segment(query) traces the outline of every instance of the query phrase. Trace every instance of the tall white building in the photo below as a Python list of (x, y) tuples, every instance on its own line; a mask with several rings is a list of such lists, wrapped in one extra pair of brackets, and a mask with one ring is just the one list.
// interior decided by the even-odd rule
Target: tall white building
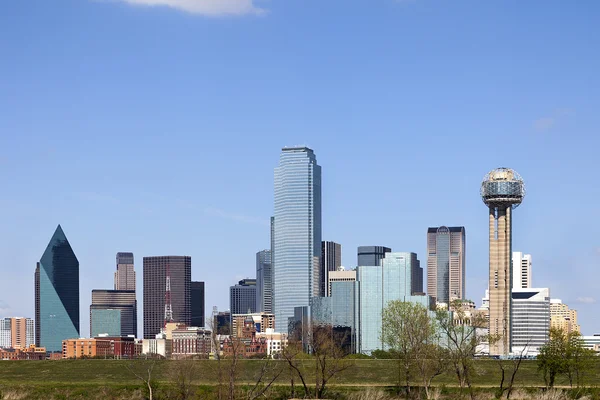
[(12, 348), (11, 322), (10, 318), (4, 318), (0, 320), (0, 348)]
[(550, 292), (548, 288), (518, 288), (512, 290), (512, 353), (533, 356), (539, 354), (539, 348), (545, 344), (549, 340), (550, 324)]
[(526, 288), (531, 288), (532, 283), (531, 276), (531, 268), (532, 264), (531, 260), (532, 258), (530, 254), (524, 254), (521, 252), (512, 252), (513, 284), (513, 289)]

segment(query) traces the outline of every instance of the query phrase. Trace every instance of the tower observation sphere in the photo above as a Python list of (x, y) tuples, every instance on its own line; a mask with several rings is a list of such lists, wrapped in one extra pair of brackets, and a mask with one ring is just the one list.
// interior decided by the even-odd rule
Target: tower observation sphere
[(524, 182), (520, 175), (514, 170), (507, 168), (498, 168), (489, 172), (484, 178), (481, 184), (480, 194), (484, 203), (491, 207), (496, 207), (511, 206), (513, 210), (520, 205), (525, 195), (525, 187)]

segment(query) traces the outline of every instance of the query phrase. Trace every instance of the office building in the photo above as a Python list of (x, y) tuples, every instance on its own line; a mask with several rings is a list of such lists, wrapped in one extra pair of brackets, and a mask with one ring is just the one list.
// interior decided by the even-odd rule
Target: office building
[(531, 276), (531, 270), (532, 264), (531, 259), (531, 255), (518, 252), (513, 252), (512, 257), (513, 289), (517, 289), (524, 288), (522, 289), (531, 288), (532, 283)]
[(137, 309), (136, 292), (133, 290), (112, 290), (96, 289), (92, 291), (92, 301), (90, 307), (90, 333), (93, 338), (101, 334), (107, 334), (113, 336), (121, 336), (132, 335), (137, 336)]
[(255, 313), (256, 311), (257, 290), (256, 279), (244, 279), (239, 281), (237, 285), (230, 287), (230, 308), (231, 314), (242, 314)]
[(272, 256), (270, 250), (262, 250), (256, 254), (256, 279), (257, 283), (256, 292), (257, 296), (256, 301), (257, 312), (272, 312)]
[(214, 329), (218, 335), (231, 335), (231, 314), (229, 311), (221, 312), (217, 312), (216, 307), (213, 310), (213, 325)]
[(521, 354), (529, 356), (536, 356), (539, 352), (539, 348), (545, 344), (549, 340), (550, 324), (550, 294), (548, 288), (521, 288), (512, 290), (512, 343), (511, 345), (513, 354)]
[(511, 329), (512, 325), (511, 316), (511, 307), (512, 299), (511, 295), (512, 277), (512, 212), (523, 200), (525, 193), (524, 183), (520, 175), (511, 169), (499, 168), (488, 173), (481, 184), (480, 193), (483, 201), (488, 208), (489, 234), (489, 334), (494, 335), (499, 335), (500, 340), (490, 345), (490, 355), (496, 356), (507, 355), (511, 352)]
[(427, 249), (428, 253), (427, 264), (427, 292), (430, 296), (434, 297), (436, 302), (449, 304), (453, 299), (464, 299), (466, 292), (465, 286), (466, 272), (466, 259), (465, 255), (466, 235), (464, 227), (450, 227), (442, 226), (440, 227), (429, 227), (427, 233)]
[(191, 294), (191, 327), (205, 327), (206, 323), (205, 316), (205, 283), (198, 281), (192, 281), (190, 286)]
[(119, 252), (116, 256), (117, 269), (114, 276), (114, 290), (131, 290), (135, 291), (136, 287), (134, 265), (134, 257), (133, 253), (127, 252)]
[(59, 224), (48, 245), (36, 267), (35, 274), (35, 338), (37, 347), (45, 347), (48, 352), (62, 352), (62, 340), (80, 336), (79, 281), (79, 263), (60, 225)]
[(359, 246), (357, 252), (357, 266), (380, 266), (385, 254), (391, 252), (391, 248), (386, 247), (382, 246)]
[(0, 320), (0, 348), (12, 348), (11, 322), (10, 318), (4, 318)]
[(172, 331), (172, 359), (187, 359), (194, 358), (207, 359), (211, 353), (212, 343), (212, 332), (204, 328), (193, 326), (195, 327), (180, 327)]
[(559, 299), (550, 299), (550, 308), (551, 328), (555, 328), (563, 330), (565, 333), (580, 332), (580, 326), (577, 320), (577, 311), (573, 309), (570, 309), (568, 305), (564, 303)]
[(191, 325), (191, 256), (155, 256), (143, 258), (143, 276), (144, 338), (152, 339), (159, 333), (165, 322), (165, 299), (167, 270), (170, 276), (171, 302), (173, 321), (187, 325)]
[(17, 349), (23, 349), (28, 348), (32, 345), (35, 345), (35, 333), (34, 322), (31, 318), (15, 317), (10, 317), (6, 318), (0, 319), (0, 347)]
[(326, 289), (327, 289), (326, 296), (331, 296), (331, 292), (332, 288), (331, 284), (334, 282), (356, 282), (356, 270), (345, 270), (341, 269), (334, 271), (330, 271), (328, 274), (328, 283)]
[[(385, 349), (381, 339), (382, 321), (382, 314), (384, 309), (390, 301), (395, 300), (418, 303), (430, 310), (431, 305), (429, 296), (415, 294), (412, 280), (414, 267), (419, 264), (415, 253), (398, 252), (387, 253), (380, 266), (361, 266), (357, 267), (358, 291), (358, 317), (356, 347), (358, 352), (368, 354), (377, 349)], [(335, 283), (332, 287), (333, 297), (337, 296)], [(338, 285), (344, 283), (339, 281)]]
[(320, 273), (320, 296), (326, 296), (328, 291), (327, 288), (328, 276), (329, 272), (338, 270), (341, 266), (341, 245), (332, 241), (323, 241), (321, 244), (321, 259), (320, 264), (321, 268)]
[(273, 261), (273, 303), (276, 319), (277, 331), (286, 333), (288, 318), (293, 316), (295, 307), (309, 305), (309, 298), (320, 295), (321, 221), (321, 168), (318, 164), (313, 150), (306, 147), (295, 147), (291, 148), (283, 148), (280, 157), (279, 166), (275, 168), (274, 196)]

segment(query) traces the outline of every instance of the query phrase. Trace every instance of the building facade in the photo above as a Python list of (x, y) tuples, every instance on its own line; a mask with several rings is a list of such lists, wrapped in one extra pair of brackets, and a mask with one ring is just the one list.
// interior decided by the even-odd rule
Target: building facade
[(427, 249), (428, 253), (427, 264), (427, 292), (430, 296), (434, 297), (437, 302), (449, 304), (452, 299), (464, 299), (466, 292), (465, 282), (466, 276), (466, 235), (464, 227), (450, 227), (442, 226), (428, 228), (427, 237)]
[(384, 246), (360, 246), (357, 250), (357, 266), (380, 266), (383, 259), (386, 253), (392, 252), (392, 249)]
[(172, 358), (177, 359), (198, 358), (207, 359), (211, 351), (212, 340), (211, 342), (212, 333), (211, 331), (203, 328), (193, 327), (182, 327), (172, 331)]
[(19, 349), (24, 349), (28, 348), (32, 345), (35, 345), (35, 331), (34, 322), (31, 318), (15, 317), (7, 317), (9, 318), (0, 319), (0, 347)]
[(60, 352), (62, 348), (62, 341), (68, 338), (79, 337), (80, 328), (79, 289), (79, 263), (60, 225), (59, 224), (48, 245), (36, 267), (35, 274), (35, 338), (37, 347), (45, 347), (48, 352)]
[(192, 281), (190, 286), (191, 294), (191, 327), (205, 327), (206, 323), (205, 316), (205, 283), (198, 281)]
[(531, 288), (532, 283), (531, 274), (532, 263), (532, 259), (530, 254), (524, 254), (521, 252), (513, 252), (512, 255), (513, 283), (513, 289), (522, 289)]
[(512, 341), (511, 346), (513, 354), (521, 354), (529, 356), (536, 356), (539, 352), (539, 348), (545, 344), (549, 340), (550, 324), (550, 294), (548, 288), (521, 288), (512, 290)]
[(272, 272), (272, 255), (271, 250), (262, 250), (256, 254), (256, 277), (257, 285), (256, 292), (257, 296), (256, 301), (257, 312), (265, 312), (272, 313), (272, 299), (273, 295), (272, 280), (273, 275)]
[(231, 317), (231, 323), (232, 321), (231, 330), (232, 328), (231, 335), (234, 337), (238, 337), (242, 335), (242, 330), (246, 321), (252, 320), (254, 324), (256, 333), (264, 332), (268, 329), (274, 330), (275, 324), (275, 318), (274, 314), (268, 313), (255, 313), (253, 314), (233, 314)]
[(339, 270), (341, 266), (341, 245), (332, 241), (323, 241), (321, 245), (321, 253), (320, 288), (320, 296), (327, 296), (328, 290), (328, 277), (330, 272)]
[(89, 338), (85, 339), (71, 339), (63, 340), (62, 345), (62, 359), (83, 358), (90, 358), (97, 357), (112, 358), (114, 355), (114, 346), (112, 346), (110, 340), (103, 338)]
[(237, 285), (230, 287), (230, 310), (231, 314), (240, 314), (255, 313), (257, 308), (256, 306), (257, 296), (257, 279), (244, 279), (239, 281)]
[[(419, 264), (415, 253), (400, 252), (387, 253), (380, 266), (361, 266), (357, 267), (358, 291), (358, 317), (356, 347), (358, 352), (368, 354), (377, 349), (385, 349), (381, 339), (382, 323), (382, 314), (384, 309), (390, 301), (397, 300), (418, 303), (430, 310), (430, 296), (415, 295), (412, 279), (414, 267)], [(336, 287), (334, 283), (332, 291), (335, 298)], [(344, 284), (340, 281), (337, 285)]]
[(570, 309), (568, 305), (564, 303), (559, 299), (550, 299), (550, 308), (551, 328), (562, 329), (565, 333), (580, 332), (580, 326), (577, 319), (577, 311), (573, 309)]
[(318, 164), (313, 150), (306, 147), (295, 147), (291, 148), (283, 148), (280, 157), (279, 166), (275, 168), (274, 196), (273, 261), (273, 306), (276, 317), (277, 331), (286, 332), (289, 317), (293, 317), (295, 307), (309, 305), (309, 298), (320, 295), (321, 221), (321, 168)]
[(341, 270), (331, 271), (328, 274), (328, 281), (326, 289), (327, 289), (326, 296), (331, 296), (332, 286), (333, 282), (356, 282), (356, 270)]
[(112, 336), (129, 335), (137, 336), (137, 303), (135, 290), (112, 290), (96, 289), (92, 291), (92, 302), (90, 306), (90, 331), (92, 338), (101, 334), (108, 334)]
[(171, 301), (174, 322), (182, 323), (189, 326), (191, 322), (191, 256), (156, 256), (154, 257), (144, 257), (143, 262), (144, 334), (144, 338), (151, 339), (157, 335), (164, 324), (165, 314), (165, 300), (167, 269), (170, 273)]
[(114, 290), (136, 290), (136, 279), (134, 267), (134, 257), (133, 253), (119, 252), (116, 256), (117, 269), (114, 276)]

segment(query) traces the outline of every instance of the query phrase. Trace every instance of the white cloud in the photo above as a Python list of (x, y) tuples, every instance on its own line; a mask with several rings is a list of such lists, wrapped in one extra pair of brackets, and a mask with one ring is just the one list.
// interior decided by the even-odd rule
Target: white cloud
[(182, 11), (194, 14), (209, 16), (223, 16), (257, 15), (266, 14), (266, 10), (255, 5), (255, 0), (119, 0), (130, 4), (144, 6), (157, 6), (170, 7)]
[(10, 306), (5, 302), (1, 300), (0, 301), (0, 314), (3, 314), (9, 311), (10, 310)]
[(203, 210), (206, 215), (218, 217), (244, 223), (250, 223), (263, 225), (270, 226), (270, 222), (262, 218), (233, 213), (228, 212), (220, 209), (211, 207), (208, 207)]
[(536, 119), (533, 123), (533, 129), (539, 132), (544, 132), (549, 130), (553, 128), (557, 123), (561, 119), (565, 117), (573, 115), (573, 110), (565, 108), (560, 108), (562, 109), (557, 109), (552, 112), (551, 115), (546, 116)]
[(577, 302), (587, 304), (591, 304), (596, 303), (596, 299), (592, 297), (578, 297), (576, 300)]

